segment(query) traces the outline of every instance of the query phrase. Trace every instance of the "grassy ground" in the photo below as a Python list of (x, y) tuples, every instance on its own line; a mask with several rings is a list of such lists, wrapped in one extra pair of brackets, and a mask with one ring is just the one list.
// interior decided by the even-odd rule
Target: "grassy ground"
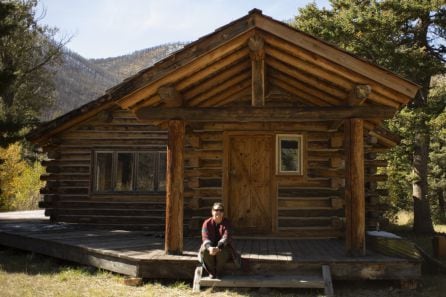
[[(11, 297), (41, 296), (50, 297), (75, 297), (80, 296), (93, 297), (158, 296), (207, 296), (211, 294), (218, 297), (241, 296), (320, 296), (323, 292), (319, 290), (266, 290), (250, 289), (226, 290), (208, 289), (198, 294), (192, 293), (191, 284), (187, 282), (146, 282), (143, 286), (136, 287), (123, 285), (124, 277), (107, 272), (88, 267), (76, 265), (51, 258), (7, 248), (0, 246), (0, 296)], [(398, 283), (378, 281), (358, 282), (334, 282), (336, 296), (354, 297), (363, 297), (382, 296), (391, 297), (402, 296), (406, 297), (419, 296), (427, 296), (438, 297), (443, 296), (446, 289), (446, 275), (424, 275), (419, 289), (413, 290), (407, 290), (399, 289)]]

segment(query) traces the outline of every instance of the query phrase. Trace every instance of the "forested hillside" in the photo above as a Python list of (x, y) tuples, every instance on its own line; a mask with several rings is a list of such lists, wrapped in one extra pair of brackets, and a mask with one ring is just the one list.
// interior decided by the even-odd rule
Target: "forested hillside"
[(185, 43), (171, 43), (137, 51), (131, 54), (103, 59), (86, 59), (74, 52), (66, 50), (63, 55), (63, 63), (53, 69), (56, 73), (54, 80), (56, 91), (55, 102), (52, 108), (44, 112), (43, 116), (43, 120), (50, 120), (84, 104), (100, 96), (109, 88), (141, 70), (152, 65), (158, 61), (183, 47)]

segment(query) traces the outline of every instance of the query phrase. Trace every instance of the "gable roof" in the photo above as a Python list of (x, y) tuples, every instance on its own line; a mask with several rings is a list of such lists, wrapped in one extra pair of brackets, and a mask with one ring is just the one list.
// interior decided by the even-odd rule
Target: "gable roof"
[(408, 103), (417, 93), (419, 86), (389, 71), (314, 37), (264, 15), (256, 8), (247, 15), (228, 24), (201, 38), (152, 66), (143, 70), (110, 89), (103, 96), (43, 125), (29, 134), (28, 139), (37, 143), (41, 143), (50, 137), (83, 121), (106, 109), (117, 105), (122, 108), (135, 110), (145, 106), (162, 106), (163, 102), (160, 96), (160, 88), (170, 87), (184, 98), (185, 105), (205, 107), (226, 105), (241, 98), (248, 98), (251, 93), (250, 51), (248, 45), (249, 40), (253, 38), (261, 38), (264, 43), (266, 76), (268, 77), (268, 97), (273, 98), (275, 93), (286, 94), (293, 100), (305, 105), (332, 106), (345, 104), (351, 90), (357, 85), (367, 85), (372, 88), (367, 100), (367, 104), (388, 106), (397, 109)]

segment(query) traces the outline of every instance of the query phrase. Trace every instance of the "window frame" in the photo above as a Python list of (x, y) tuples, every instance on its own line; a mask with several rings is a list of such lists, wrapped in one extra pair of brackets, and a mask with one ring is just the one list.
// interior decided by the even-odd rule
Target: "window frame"
[[(276, 175), (296, 175), (300, 176), (303, 175), (303, 134), (276, 134)], [(281, 168), (282, 161), (281, 146), (281, 140), (297, 140), (298, 144), (298, 167), (296, 171), (282, 171)]]
[[(104, 150), (100, 149), (93, 151), (93, 156), (94, 160), (93, 164), (92, 193), (100, 195), (107, 194), (119, 195), (120, 194), (144, 195), (151, 194), (164, 194), (166, 190), (159, 190), (160, 178), (160, 164), (162, 154), (167, 154), (167, 151), (155, 150)], [(139, 154), (154, 154), (156, 155), (154, 163), (155, 163), (154, 182), (154, 191), (139, 191), (137, 188)], [(128, 191), (119, 191), (115, 190), (117, 178), (117, 173), (118, 153), (131, 153), (133, 156), (132, 173), (133, 177), (132, 182), (132, 190)], [(112, 153), (111, 180), (111, 185), (112, 190), (108, 191), (99, 191), (97, 188), (97, 165), (98, 159), (97, 155), (100, 153)]]

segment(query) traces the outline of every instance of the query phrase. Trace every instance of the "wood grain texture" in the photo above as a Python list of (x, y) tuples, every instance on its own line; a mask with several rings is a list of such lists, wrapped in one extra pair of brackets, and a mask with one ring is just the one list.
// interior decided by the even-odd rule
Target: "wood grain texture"
[(185, 124), (183, 121), (173, 120), (168, 122), (168, 138), (166, 174), (166, 213), (165, 236), (165, 250), (166, 254), (181, 254), (183, 251), (183, 223), (184, 177), (184, 150)]
[(338, 106), (334, 107), (305, 107), (295, 108), (289, 107), (285, 108), (277, 107), (227, 107), (215, 108), (211, 107), (203, 108), (192, 107), (176, 108), (169, 108), (143, 107), (135, 112), (138, 119), (144, 121), (179, 119), (192, 122), (253, 122), (257, 121), (270, 122), (308, 122), (334, 120), (359, 117), (362, 118), (390, 118), (395, 114), (395, 109), (387, 107), (375, 106), (358, 106), (352, 107)]
[(344, 131), (345, 135), (346, 166), (345, 171), (345, 177), (346, 183), (345, 192), (346, 232), (346, 245), (347, 253), (354, 255), (365, 255), (365, 191), (364, 187), (365, 183), (364, 172), (364, 154), (363, 131), (363, 120), (359, 119), (350, 119), (345, 121)]

